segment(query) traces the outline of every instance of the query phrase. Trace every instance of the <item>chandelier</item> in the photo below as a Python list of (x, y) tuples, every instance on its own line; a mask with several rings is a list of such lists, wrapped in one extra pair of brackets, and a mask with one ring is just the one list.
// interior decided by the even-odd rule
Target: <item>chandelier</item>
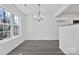
[(36, 19), (39, 23), (40, 22), (46, 18), (41, 14), (40, 8), (40, 4), (38, 4), (39, 8), (39, 10), (37, 14), (35, 16), (34, 14), (35, 21)]

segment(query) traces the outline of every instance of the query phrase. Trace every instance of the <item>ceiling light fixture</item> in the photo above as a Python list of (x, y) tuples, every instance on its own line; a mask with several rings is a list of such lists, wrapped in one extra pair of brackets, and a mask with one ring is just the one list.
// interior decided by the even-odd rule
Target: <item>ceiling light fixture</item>
[(45, 18), (41, 13), (40, 8), (40, 4), (38, 4), (39, 8), (38, 14), (36, 15), (34, 15), (35, 20), (39, 21), (40, 22), (42, 22), (40, 21), (46, 19)]

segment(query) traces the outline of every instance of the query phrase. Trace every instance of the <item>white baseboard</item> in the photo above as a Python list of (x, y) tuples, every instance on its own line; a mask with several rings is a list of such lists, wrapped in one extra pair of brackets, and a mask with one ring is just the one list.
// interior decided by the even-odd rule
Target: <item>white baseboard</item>
[(60, 40), (57, 38), (26, 38), (28, 39), (24, 39), (27, 40)]

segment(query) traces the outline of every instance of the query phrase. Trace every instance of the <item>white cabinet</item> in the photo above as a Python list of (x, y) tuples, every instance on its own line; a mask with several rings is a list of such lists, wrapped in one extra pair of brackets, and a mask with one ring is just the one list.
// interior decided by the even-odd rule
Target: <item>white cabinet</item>
[(66, 54), (72, 55), (73, 54), (78, 54), (79, 56), (79, 24), (74, 24), (76, 25), (71, 25), (67, 26), (59, 27), (59, 46), (62, 51)]

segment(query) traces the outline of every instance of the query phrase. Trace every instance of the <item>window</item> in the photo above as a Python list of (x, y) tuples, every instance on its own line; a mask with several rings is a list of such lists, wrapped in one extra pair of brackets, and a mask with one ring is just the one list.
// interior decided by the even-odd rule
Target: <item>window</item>
[(11, 13), (9, 11), (5, 10), (5, 22), (3, 23), (10, 23), (11, 17)]
[(14, 34), (14, 35), (18, 35), (19, 33), (20, 27), (19, 26), (20, 22), (20, 18), (18, 16), (14, 16), (13, 26)]
[(19, 29), (20, 31), (20, 20), (19, 16), (17, 16), (2, 8), (0, 8), (0, 40), (7, 39), (5, 38), (10, 38), (20, 34), (19, 31), (20, 33)]
[(4, 9), (0, 7), (0, 23), (3, 22), (4, 16)]

